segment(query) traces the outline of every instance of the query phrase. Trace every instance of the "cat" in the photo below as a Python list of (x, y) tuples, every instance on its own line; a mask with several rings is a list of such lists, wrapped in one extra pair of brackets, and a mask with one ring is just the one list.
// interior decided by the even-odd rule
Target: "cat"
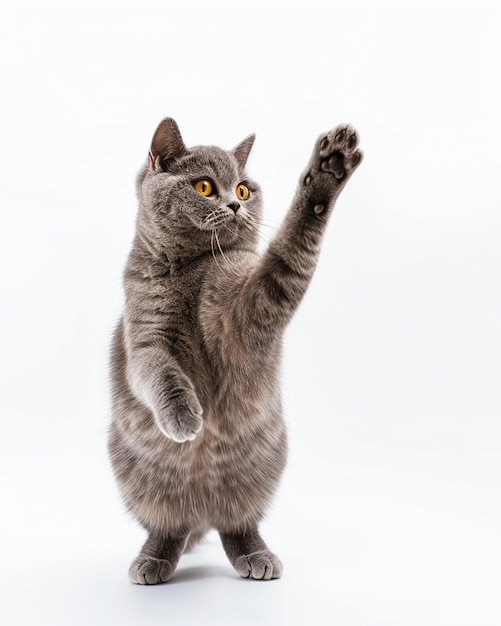
[(262, 539), (258, 525), (277, 486), (286, 462), (287, 442), (279, 388), (279, 374), (282, 337), (308, 286), (316, 266), (321, 240), (336, 198), (362, 159), (356, 131), (350, 126), (341, 126), (319, 137), (282, 226), (262, 256), (256, 252), (262, 215), (260, 187), (244, 171), (255, 137), (250, 135), (229, 152), (215, 146), (186, 147), (175, 120), (164, 119), (154, 133), (148, 158), (137, 177), (136, 186), (139, 203), (135, 235), (124, 273), (125, 312), (114, 333), (111, 358), (112, 418), (109, 435), (109, 454), (125, 504), (148, 532), (148, 539), (128, 571), (132, 583), (155, 584), (169, 581), (183, 552), (196, 544), (211, 527), (217, 530), (228, 558), (240, 577), (267, 580), (280, 578), (283, 565)]

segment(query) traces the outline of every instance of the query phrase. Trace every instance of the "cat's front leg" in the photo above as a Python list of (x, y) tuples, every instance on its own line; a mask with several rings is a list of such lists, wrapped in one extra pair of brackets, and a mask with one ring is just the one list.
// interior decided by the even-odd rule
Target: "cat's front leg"
[(301, 177), (290, 209), (280, 229), (251, 275), (245, 280), (237, 305), (242, 312), (242, 325), (245, 330), (245, 339), (249, 346), (260, 347), (264, 334), (274, 336), (282, 332), (296, 310), (310, 282), (316, 266), (321, 242), (332, 207), (340, 192), (362, 160), (362, 154), (358, 148), (358, 135), (351, 126), (343, 125), (320, 136), (316, 143), (308, 165)]
[(191, 382), (167, 351), (160, 349), (155, 345), (137, 347), (133, 344), (129, 349), (130, 353), (128, 363), (128, 379), (134, 393), (152, 412), (158, 427), (164, 435), (179, 443), (193, 440), (202, 428), (203, 423), (202, 418), (203, 410)]
[(177, 372), (172, 376), (168, 376), (161, 392), (157, 400), (154, 404), (153, 412), (157, 423), (161, 431), (168, 437), (179, 443), (193, 440), (201, 430), (203, 423), (202, 417), (203, 411), (197, 396), (192, 387), (191, 382), (185, 379), (180, 385), (177, 381), (181, 378)]
[[(362, 160), (362, 153), (358, 148), (358, 134), (351, 125), (341, 125), (322, 135), (317, 139), (307, 167), (301, 176), (291, 207), (278, 233), (265, 256), (265, 260), (278, 258), (285, 262), (281, 266), (289, 268), (308, 279), (312, 276), (316, 264), (321, 242), (329, 216), (340, 193)], [(303, 281), (298, 280), (289, 282), (298, 296), (302, 297), (309, 280)], [(283, 277), (277, 276), (278, 281)]]

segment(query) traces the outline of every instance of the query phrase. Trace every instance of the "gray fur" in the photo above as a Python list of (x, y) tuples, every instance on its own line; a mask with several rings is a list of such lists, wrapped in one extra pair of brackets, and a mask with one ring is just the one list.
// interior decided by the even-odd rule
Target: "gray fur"
[[(166, 118), (155, 131), (148, 159), (137, 178), (139, 207), (135, 237), (124, 274), (126, 301), (124, 314), (113, 336), (112, 359), (113, 416), (108, 449), (125, 504), (150, 534), (129, 572), (132, 581), (143, 585), (168, 581), (183, 551), (198, 542), (210, 527), (218, 530), (228, 557), (240, 576), (267, 580), (280, 577), (283, 567), (259, 535), (258, 526), (275, 491), (286, 462), (286, 429), (282, 418), (279, 379), (282, 334), (303, 297), (315, 269), (322, 237), (336, 197), (361, 160), (356, 133), (350, 126), (339, 127), (319, 138), (283, 225), (262, 257), (255, 252), (261, 215), (261, 191), (244, 170), (255, 136), (250, 135), (230, 153), (216, 147), (186, 148), (176, 123)], [(193, 184), (201, 178), (213, 180), (218, 193), (211, 197), (200, 196)], [(237, 200), (235, 188), (243, 181), (251, 191), (248, 200)]]

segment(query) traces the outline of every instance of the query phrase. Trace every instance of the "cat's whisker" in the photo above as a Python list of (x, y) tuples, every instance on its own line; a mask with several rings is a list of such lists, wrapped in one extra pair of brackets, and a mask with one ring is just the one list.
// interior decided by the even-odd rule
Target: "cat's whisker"
[(273, 230), (277, 230), (278, 226), (274, 226), (263, 221), (249, 214), (246, 217), (251, 224), (256, 227), (264, 227)]
[(200, 229), (204, 230), (208, 227), (212, 228), (211, 221), (215, 214), (213, 210), (211, 213), (204, 217), (200, 224)]
[(209, 227), (213, 229), (225, 224), (228, 219), (228, 213), (225, 211), (216, 211), (214, 210), (206, 216), (202, 221), (200, 225), (200, 229), (205, 229)]
[(258, 233), (258, 236), (261, 242), (262, 243), (268, 245), (273, 241), (273, 238), (265, 235), (262, 233)]
[(262, 232), (260, 229), (260, 224), (254, 221), (249, 217), (244, 217), (244, 224), (247, 229), (253, 232), (257, 232), (258, 237), (262, 238), (264, 242), (268, 243), (272, 241), (273, 238), (271, 234)]
[(214, 231), (216, 241), (218, 248), (227, 268), (233, 275), (237, 276), (237, 273), (234, 267), (224, 253), (220, 244), (216, 228)]
[(238, 236), (238, 233), (229, 227), (227, 223), (223, 223), (222, 225), (231, 233), (235, 236)]
[(211, 249), (214, 260), (218, 267), (221, 271), (224, 271), (217, 259), (214, 246), (214, 237), (217, 231), (213, 228), (211, 232)]
[[(229, 271), (235, 275), (237, 275), (234, 268), (229, 261), (223, 251), (221, 247), (216, 228), (213, 228), (212, 232), (211, 243), (212, 253), (215, 261), (218, 267), (222, 271)], [(217, 258), (216, 251), (214, 247), (214, 239), (216, 243), (223, 261), (223, 265), (222, 267)]]
[(274, 231), (277, 230), (278, 226), (279, 225), (275, 225), (269, 224), (259, 220), (255, 220), (255, 221), (260, 227), (264, 227)]
[(248, 212), (245, 216), (246, 219), (257, 225), (262, 226), (273, 229), (277, 229), (279, 225), (277, 224), (273, 224), (265, 222), (262, 218), (256, 216), (249, 213)]

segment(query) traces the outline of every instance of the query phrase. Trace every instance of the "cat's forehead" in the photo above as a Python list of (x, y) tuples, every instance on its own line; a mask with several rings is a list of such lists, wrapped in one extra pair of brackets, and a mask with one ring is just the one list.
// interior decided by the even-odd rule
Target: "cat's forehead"
[(206, 176), (215, 179), (224, 185), (231, 185), (238, 181), (239, 174), (237, 161), (232, 154), (214, 146), (200, 146), (189, 149), (188, 153), (182, 160), (183, 169), (191, 176), (202, 177)]

